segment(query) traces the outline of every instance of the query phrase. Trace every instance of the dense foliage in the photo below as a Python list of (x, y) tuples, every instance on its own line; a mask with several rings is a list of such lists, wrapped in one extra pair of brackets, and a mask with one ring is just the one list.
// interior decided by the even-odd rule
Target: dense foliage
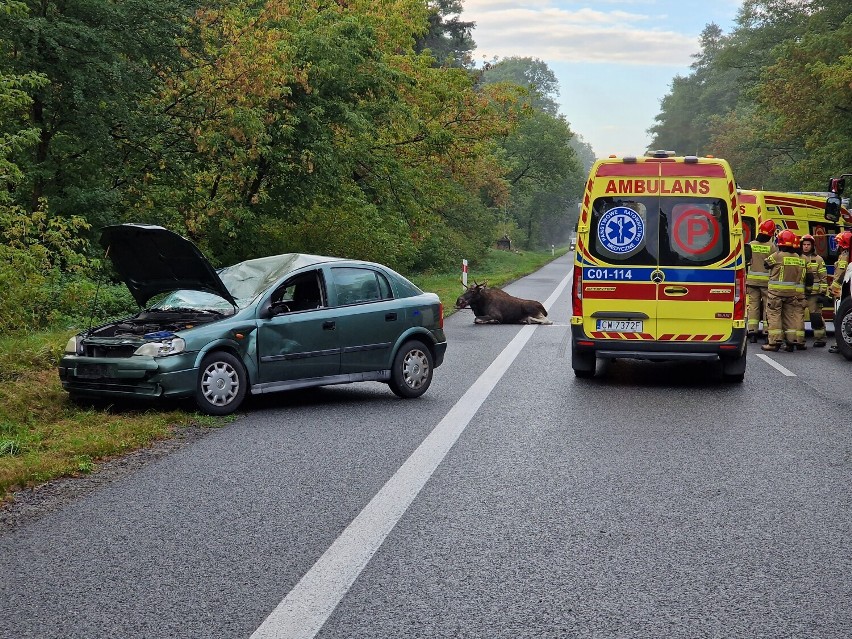
[(650, 148), (665, 148), (687, 153), (714, 154), (730, 161), (741, 187), (784, 190), (824, 190), (829, 177), (852, 172), (852, 5), (846, 0), (744, 0), (733, 31), (726, 36), (718, 26), (710, 23), (702, 33), (701, 48), (687, 77), (675, 77), (670, 93), (663, 98), (656, 125), (648, 131), (654, 136)]
[[(554, 106), (555, 79), (544, 63), (524, 58), (504, 63), (512, 72), (499, 78), (472, 67), (473, 23), (462, 21), (460, 0), (298, 0), (119, 0), (0, 0), (0, 235), (5, 246), (0, 257), (0, 284), (8, 284), (23, 267), (52, 287), (72, 273), (94, 275), (100, 264), (94, 241), (103, 225), (126, 222), (157, 223), (190, 237), (218, 265), (262, 255), (295, 251), (333, 254), (380, 261), (409, 273), (452, 268), (464, 257), (475, 261), (507, 227), (515, 229), (516, 247), (544, 246), (563, 233), (561, 219), (578, 196), (583, 169), (574, 157), (578, 142)], [(0, 331), (14, 324), (12, 316), (0, 320)]]

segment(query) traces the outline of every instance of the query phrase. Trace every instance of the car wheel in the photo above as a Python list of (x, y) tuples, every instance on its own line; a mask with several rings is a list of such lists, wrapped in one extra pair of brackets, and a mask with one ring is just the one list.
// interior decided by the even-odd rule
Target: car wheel
[(842, 301), (835, 315), (834, 323), (835, 327), (835, 338), (839, 352), (848, 360), (852, 360), (852, 297), (848, 297)]
[(575, 376), (579, 378), (591, 378), (595, 375), (596, 367), (596, 358), (593, 351), (583, 352), (577, 349), (572, 339), (571, 354), (571, 363)]
[(226, 415), (236, 411), (245, 397), (247, 384), (247, 377), (244, 366), (239, 359), (227, 352), (216, 352), (206, 355), (200, 365), (195, 395), (196, 403), (202, 412), (212, 415)]
[(409, 341), (400, 348), (393, 361), (389, 386), (396, 395), (402, 398), (415, 398), (421, 396), (430, 386), (433, 374), (433, 358), (428, 348), (421, 341)]

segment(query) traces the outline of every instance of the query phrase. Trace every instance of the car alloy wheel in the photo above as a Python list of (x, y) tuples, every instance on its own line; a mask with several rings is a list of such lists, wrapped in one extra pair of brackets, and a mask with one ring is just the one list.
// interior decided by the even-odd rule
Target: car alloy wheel
[(235, 411), (242, 402), (246, 392), (246, 376), (244, 367), (238, 359), (229, 353), (220, 352), (211, 354), (204, 358), (200, 368), (196, 399), (199, 406), (206, 413), (216, 415), (224, 415)]
[(432, 356), (427, 347), (418, 341), (410, 341), (400, 349), (395, 357), (391, 374), (390, 386), (394, 393), (403, 398), (413, 398), (422, 395), (428, 388), (432, 380), (433, 370)]

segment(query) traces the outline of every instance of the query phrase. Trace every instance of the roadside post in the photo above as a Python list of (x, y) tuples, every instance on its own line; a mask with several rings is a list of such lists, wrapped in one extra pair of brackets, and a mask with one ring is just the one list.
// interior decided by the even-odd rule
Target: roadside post
[(468, 275), (468, 262), (466, 259), (462, 259), (462, 283), (464, 287), (467, 287)]

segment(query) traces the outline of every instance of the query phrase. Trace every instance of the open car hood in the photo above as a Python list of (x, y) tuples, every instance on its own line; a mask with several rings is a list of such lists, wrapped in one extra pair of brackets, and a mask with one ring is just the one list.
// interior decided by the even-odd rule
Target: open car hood
[(117, 272), (123, 279), (137, 303), (144, 307), (150, 298), (158, 294), (183, 289), (206, 291), (219, 296), (236, 306), (236, 302), (219, 277), (216, 271), (196, 246), (185, 238), (160, 226), (136, 224), (106, 226), (102, 232), (100, 243), (113, 263)]

